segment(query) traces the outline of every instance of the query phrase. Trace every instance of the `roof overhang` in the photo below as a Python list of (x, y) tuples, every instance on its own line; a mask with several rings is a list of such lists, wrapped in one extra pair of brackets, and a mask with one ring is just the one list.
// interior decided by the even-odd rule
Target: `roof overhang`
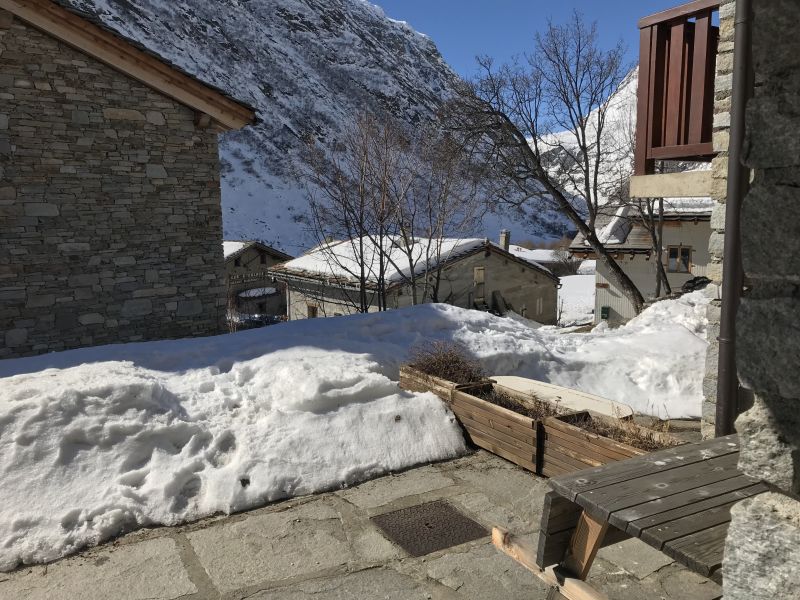
[(666, 198), (671, 197), (676, 198), (707, 197), (711, 196), (712, 180), (711, 170), (663, 174), (633, 176), (630, 180), (630, 198)]
[(30, 25), (93, 57), (109, 66), (196, 111), (198, 115), (196, 122), (201, 125), (210, 120), (223, 130), (239, 129), (253, 122), (256, 116), (252, 109), (237, 102), (150, 54), (139, 49), (123, 39), (49, 0), (0, 0), (0, 9), (4, 9)]

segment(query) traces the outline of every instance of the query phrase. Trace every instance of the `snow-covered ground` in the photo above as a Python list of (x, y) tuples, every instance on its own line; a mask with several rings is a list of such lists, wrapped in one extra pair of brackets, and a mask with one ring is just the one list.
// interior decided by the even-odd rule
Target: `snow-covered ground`
[(576, 275), (560, 277), (561, 287), (558, 292), (558, 298), (560, 314), (559, 325), (563, 327), (569, 327), (588, 324), (593, 322), (594, 317), (596, 286), (595, 276), (596, 260), (583, 260)]
[(434, 395), (404, 393), (395, 386), (399, 367), (413, 345), (429, 339), (455, 340), (467, 345), (491, 373), (527, 376), (596, 393), (631, 405), (638, 411), (672, 417), (699, 416), (705, 346), (705, 295), (699, 291), (676, 301), (660, 302), (623, 328), (565, 335), (556, 329), (443, 305), (426, 305), (386, 313), (301, 321), (216, 337), (88, 348), (0, 362), (0, 473), (0, 569), (52, 559), (140, 526), (180, 523), (214, 513), (241, 510), (281, 498), (333, 488), (420, 463), (457, 456), (466, 450), (459, 429), (445, 407)]

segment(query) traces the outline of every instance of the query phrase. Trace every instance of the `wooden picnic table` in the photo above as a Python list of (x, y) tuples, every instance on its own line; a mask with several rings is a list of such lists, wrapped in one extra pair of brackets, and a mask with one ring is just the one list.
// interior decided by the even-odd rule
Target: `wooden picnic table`
[(738, 436), (732, 435), (693, 444), (688, 444), (550, 479), (553, 490), (546, 496), (539, 536), (538, 546), (535, 550), (497, 527), (493, 533), (494, 544), (554, 586), (552, 598), (584, 599), (605, 597), (584, 583), (599, 548), (632, 537), (638, 538), (694, 571), (721, 584), (721, 568), (731, 506), (745, 498), (768, 491), (766, 485), (739, 472), (737, 468), (739, 449)]

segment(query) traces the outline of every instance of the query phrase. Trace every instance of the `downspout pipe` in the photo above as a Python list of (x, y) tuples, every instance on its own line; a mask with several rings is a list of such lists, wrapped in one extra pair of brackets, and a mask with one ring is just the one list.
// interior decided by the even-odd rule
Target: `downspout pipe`
[(729, 149), (723, 268), (721, 320), (720, 324), (718, 378), (715, 429), (716, 437), (735, 433), (734, 423), (739, 413), (739, 383), (736, 362), (736, 318), (743, 287), (743, 275), (740, 219), (742, 202), (749, 188), (750, 171), (743, 163), (743, 155), (746, 126), (745, 120), (747, 103), (752, 94), (753, 87), (752, 62), (752, 0), (736, 0), (735, 19), (733, 80)]

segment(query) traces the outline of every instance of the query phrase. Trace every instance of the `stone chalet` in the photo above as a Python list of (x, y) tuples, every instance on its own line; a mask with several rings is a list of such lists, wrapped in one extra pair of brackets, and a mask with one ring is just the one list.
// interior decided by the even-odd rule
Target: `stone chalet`
[[(386, 240), (384, 277), (387, 309), (408, 307), (413, 304), (411, 281), (416, 283), (419, 302), (441, 302), (461, 307), (489, 311), (502, 314), (513, 311), (529, 319), (546, 324), (555, 324), (557, 320), (557, 294), (559, 278), (537, 263), (521, 258), (509, 250), (507, 233), (499, 245), (484, 239), (446, 239), (438, 240), (416, 239), (413, 250), (414, 262), (413, 273), (399, 238)], [(377, 246), (364, 237), (364, 257), (358, 258), (353, 249), (359, 246), (358, 239), (333, 242), (314, 249), (302, 256), (270, 269), (276, 279), (286, 283), (289, 320), (345, 315), (357, 312), (360, 301), (360, 266), (362, 261), (367, 274), (365, 284), (369, 312), (379, 310), (378, 278), (379, 262)], [(438, 252), (429, 249), (439, 247)]]
[(0, 241), (0, 359), (91, 345), (214, 334), (223, 331), (225, 302), (218, 132), (246, 127), (255, 117), (253, 110), (188, 75), (130, 41), (50, 0), (1, 0), (0, 5)]
[(252, 315), (284, 317), (287, 313), (285, 285), (281, 282), (274, 281), (268, 270), (272, 267), (292, 259), (290, 255), (257, 241), (235, 241), (227, 240), (222, 243), (225, 260), (226, 285), (228, 301), (228, 309), (235, 309), (240, 315)]

